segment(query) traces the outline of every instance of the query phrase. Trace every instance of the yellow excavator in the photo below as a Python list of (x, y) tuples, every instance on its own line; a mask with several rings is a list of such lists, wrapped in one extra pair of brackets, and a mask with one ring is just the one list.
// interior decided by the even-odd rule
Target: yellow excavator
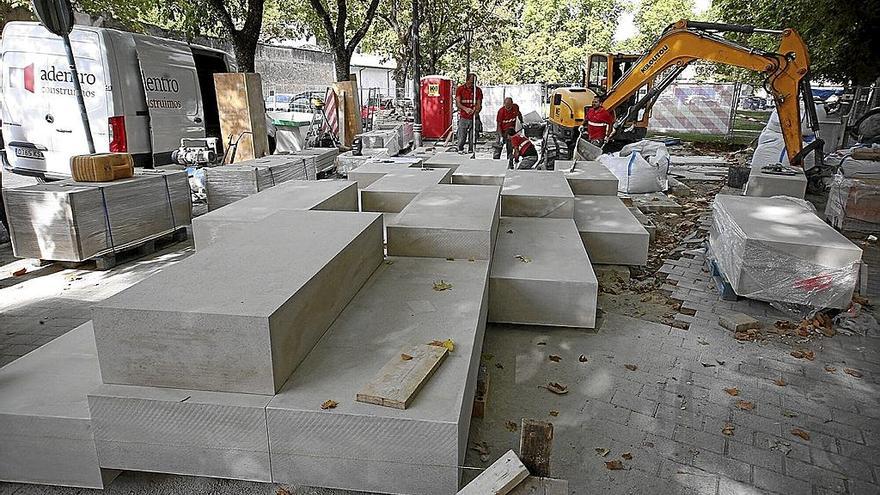
[[(799, 34), (793, 29), (774, 30), (727, 24), (681, 20), (668, 26), (651, 49), (641, 56), (602, 54), (593, 54), (584, 75), (584, 88), (560, 88), (551, 93), (548, 123), (544, 138), (544, 152), (546, 163), (550, 166), (555, 159), (571, 159), (584, 123), (585, 110), (597, 95), (605, 96), (603, 106), (617, 115), (609, 140), (617, 146), (645, 138), (651, 108), (659, 95), (692, 62), (702, 60), (735, 66), (760, 72), (765, 76), (765, 88), (774, 98), (790, 166), (801, 166), (806, 155), (825, 144), (818, 138), (805, 147), (802, 142), (800, 104), (803, 99), (808, 124), (813, 131), (819, 130), (809, 79), (809, 58), (806, 46)], [(725, 38), (720, 33), (769, 34), (781, 37), (778, 52), (770, 52), (741, 45)]]

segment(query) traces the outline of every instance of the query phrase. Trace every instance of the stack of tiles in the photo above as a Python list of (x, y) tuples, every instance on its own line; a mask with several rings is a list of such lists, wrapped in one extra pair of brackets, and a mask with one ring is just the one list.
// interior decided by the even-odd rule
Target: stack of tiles
[[(339, 150), (336, 148), (306, 148), (301, 150), (292, 152), (290, 156), (300, 156), (308, 159), (310, 157), (314, 159), (314, 168), (317, 173), (325, 173), (331, 171), (335, 166), (336, 158), (339, 154)], [(314, 179), (316, 177), (310, 177), (310, 179)]]
[(616, 196), (618, 191), (618, 178), (600, 162), (596, 161), (556, 161), (556, 170), (562, 171), (565, 176), (574, 195), (599, 195)]
[(0, 481), (58, 485), (101, 489), (114, 478), (118, 472), (100, 469), (86, 394), (101, 383), (91, 322), (86, 323), (0, 369), (0, 433), (4, 445), (0, 449)]
[(491, 270), (488, 319), (492, 322), (590, 328), (595, 326), (598, 283), (574, 221), (569, 219), (506, 217), (501, 219)]
[(509, 170), (506, 175), (501, 195), (502, 201), (502, 216), (550, 218), (573, 218), (574, 210), (574, 197), (563, 173), (559, 171), (519, 170)]
[(645, 265), (647, 261), (649, 234), (628, 208), (615, 196), (592, 196), (580, 195), (575, 197), (575, 213), (574, 218), (585, 247), (593, 264)]
[(409, 167), (408, 168), (389, 172), (365, 188), (361, 190), (361, 203), (362, 211), (393, 213), (399, 213), (421, 192), (432, 186), (442, 183), (450, 183), (453, 170), (446, 168), (432, 169)]
[(206, 191), (209, 210), (216, 209), (286, 181), (293, 180), (314, 180), (316, 175), (313, 158), (290, 155), (272, 155), (262, 158), (205, 169)]
[(503, 185), (508, 169), (508, 160), (484, 159), (471, 159), (457, 167), (452, 177), (453, 184), (488, 185)]
[(349, 181), (333, 180), (305, 181), (293, 180), (284, 183), (193, 219), (193, 235), (195, 247), (199, 250), (216, 243), (227, 234), (244, 229), (254, 222), (265, 218), (278, 211), (299, 210), (358, 211), (358, 200), (357, 183)]
[(389, 255), (462, 259), (490, 260), (497, 232), (500, 209), (499, 187), (493, 186), (439, 184), (431, 187), (416, 196), (387, 227), (387, 247)]

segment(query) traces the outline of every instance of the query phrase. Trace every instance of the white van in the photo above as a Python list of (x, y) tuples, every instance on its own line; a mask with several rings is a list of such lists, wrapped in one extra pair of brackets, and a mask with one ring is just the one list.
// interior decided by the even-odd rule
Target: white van
[[(171, 152), (179, 147), (181, 138), (220, 137), (220, 129), (213, 78), (213, 73), (234, 71), (234, 62), (225, 52), (166, 39), (95, 27), (76, 26), (70, 36), (94, 141), (96, 152), (127, 152), (133, 154), (136, 166), (147, 167), (170, 163)], [(71, 156), (89, 153), (62, 39), (35, 22), (9, 22), (3, 30), (0, 45), (0, 116), (2, 131), (0, 158), (4, 167), (18, 173), (48, 178), (61, 178), (70, 176), (69, 160)]]

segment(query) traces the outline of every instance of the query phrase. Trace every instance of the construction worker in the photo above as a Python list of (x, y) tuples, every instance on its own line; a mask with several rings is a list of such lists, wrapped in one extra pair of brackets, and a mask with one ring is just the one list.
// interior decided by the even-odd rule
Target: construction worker
[[(474, 123), (474, 118), (481, 110), (483, 97), (481, 89), (476, 84), (476, 74), (469, 73), (465, 84), (458, 87), (456, 91), (455, 102), (456, 107), (459, 111), (459, 118), (457, 140), (457, 148), (459, 152), (463, 151), (466, 139), (469, 143)], [(475, 144), (470, 142), (471, 146)]]
[(506, 97), (502, 106), (498, 111), (496, 116), (497, 136), (496, 144), (493, 147), (493, 159), (500, 159), (502, 148), (506, 148), (506, 157), (510, 159), (512, 152), (512, 148), (505, 132), (509, 129), (515, 129), (517, 119), (523, 124), (523, 118), (518, 105), (514, 103), (511, 97)]
[[(512, 154), (509, 160), (510, 164), (510, 168), (515, 168), (520, 170), (533, 168), (536, 164), (538, 160), (538, 154), (536, 149), (529, 138), (522, 134), (517, 133), (515, 129), (511, 128), (506, 131), (509, 145), (512, 147)], [(514, 165), (519, 159), (519, 166)]]
[(603, 97), (597, 96), (593, 99), (592, 106), (585, 110), (586, 130), (590, 142), (599, 147), (603, 146), (607, 137), (609, 137), (612, 127), (615, 121), (614, 114), (602, 107)]

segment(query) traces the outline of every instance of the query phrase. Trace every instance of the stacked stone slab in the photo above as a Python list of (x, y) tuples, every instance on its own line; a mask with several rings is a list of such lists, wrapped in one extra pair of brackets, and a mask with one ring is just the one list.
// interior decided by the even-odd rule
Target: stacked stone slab
[(503, 185), (508, 169), (508, 160), (482, 159), (471, 159), (457, 167), (452, 177), (453, 184), (488, 185)]
[(119, 472), (100, 469), (86, 394), (101, 383), (92, 324), (86, 323), (9, 364), (0, 369), (0, 436), (0, 480), (4, 481), (95, 488), (104, 488)]
[(431, 187), (416, 196), (387, 227), (387, 247), (389, 255), (445, 258), (490, 260), (496, 237), (500, 210), (499, 187), (493, 186), (440, 184)]
[(556, 161), (556, 170), (562, 171), (565, 176), (574, 195), (598, 195), (617, 196), (618, 178), (600, 162), (596, 161)]
[(357, 182), (357, 186), (359, 190), (365, 189), (380, 178), (389, 173), (408, 169), (411, 164), (409, 163), (387, 162), (383, 160), (372, 160), (361, 165), (348, 173), (348, 179)]
[(451, 179), (452, 169), (444, 168), (433, 169), (409, 167), (404, 170), (396, 170), (386, 174), (365, 188), (361, 190), (361, 205), (362, 211), (391, 213), (399, 213), (420, 193), (430, 187), (442, 183), (450, 183)]
[(193, 222), (193, 238), (197, 250), (214, 244), (230, 232), (247, 228), (254, 222), (261, 220), (279, 211), (315, 210), (334, 211), (358, 211), (358, 200), (357, 183), (338, 180), (300, 181), (295, 180), (286, 182), (277, 186), (195, 218)]
[(750, 173), (748, 181), (744, 189), (744, 194), (748, 196), (764, 197), (781, 196), (788, 196), (800, 199), (803, 199), (806, 191), (807, 180), (802, 168), (789, 168), (791, 174), (787, 175), (771, 173), (762, 169), (762, 167), (752, 167)]
[(501, 221), (491, 270), (489, 300), (489, 321), (495, 322), (552, 326), (593, 328), (595, 323), (598, 283), (574, 221), (570, 219), (503, 217)]
[(647, 255), (649, 240), (649, 234), (628, 208), (615, 196), (594, 196), (580, 195), (575, 197), (574, 219), (590, 259), (595, 264), (646, 265)]
[(281, 155), (272, 155), (266, 157), (205, 169), (206, 191), (209, 210), (217, 209), (251, 195), (290, 180), (316, 180), (315, 157), (307, 156)]
[(298, 156), (303, 157), (308, 160), (309, 158), (314, 159), (314, 166), (317, 173), (327, 172), (333, 169), (339, 152), (338, 148), (306, 148), (291, 153), (291, 156)]
[(425, 160), (425, 166), (450, 168), (454, 170), (460, 166), (468, 163), (473, 160), (470, 154), (462, 154), (452, 151), (438, 151)]
[(549, 218), (572, 218), (574, 211), (574, 196), (563, 173), (559, 171), (521, 170), (509, 170), (506, 175), (501, 193), (502, 203), (502, 216)]

